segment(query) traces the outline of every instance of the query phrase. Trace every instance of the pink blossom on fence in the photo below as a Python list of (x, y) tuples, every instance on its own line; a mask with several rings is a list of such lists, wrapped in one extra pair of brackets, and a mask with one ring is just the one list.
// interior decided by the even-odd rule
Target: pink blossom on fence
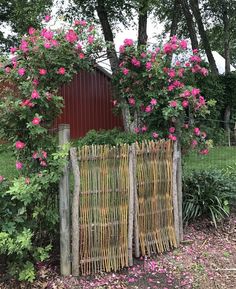
[(21, 170), (23, 167), (23, 163), (18, 161), (16, 161), (16, 168), (17, 170)]
[(15, 146), (17, 150), (25, 149), (23, 148), (27, 145), (25, 143), (20, 141), (16, 141)]
[(45, 39), (49, 40), (53, 40), (52, 39), (54, 35), (53, 31), (45, 29), (44, 28), (41, 32), (41, 37), (42, 35)]

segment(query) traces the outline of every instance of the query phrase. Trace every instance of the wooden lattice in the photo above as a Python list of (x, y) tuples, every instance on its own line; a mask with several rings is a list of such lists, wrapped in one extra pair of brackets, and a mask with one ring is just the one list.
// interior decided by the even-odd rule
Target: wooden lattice
[(97, 272), (106, 271), (117, 270), (128, 265), (128, 215), (129, 193), (128, 153), (129, 147), (126, 145), (112, 148), (106, 146), (86, 146), (78, 150), (78, 155), (81, 179), (81, 187), (79, 213), (80, 226), (80, 243), (79, 250), (80, 270), (82, 274), (93, 274)]
[(176, 246), (176, 239), (174, 227), (173, 208), (172, 185), (172, 175), (173, 161), (172, 163), (173, 146), (171, 142), (159, 141), (161, 142), (144, 142), (140, 145), (136, 145), (137, 165), (136, 169), (137, 173), (138, 211), (139, 238), (142, 255), (150, 255), (154, 253), (160, 253), (170, 249), (172, 247)]
[(132, 265), (132, 239), (134, 234), (135, 244), (135, 255), (139, 254), (139, 246), (143, 256), (163, 252), (177, 245), (174, 225), (173, 202), (173, 144), (169, 141), (155, 142), (151, 141), (129, 146), (125, 144), (116, 147), (104, 146), (84, 146), (78, 150), (78, 159), (80, 174), (79, 219), (79, 265), (81, 274), (94, 274), (98, 272), (116, 270)]

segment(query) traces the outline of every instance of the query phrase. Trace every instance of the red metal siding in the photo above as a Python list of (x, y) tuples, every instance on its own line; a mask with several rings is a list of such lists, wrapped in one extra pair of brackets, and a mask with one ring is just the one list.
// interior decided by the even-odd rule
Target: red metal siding
[(111, 129), (115, 127), (122, 127), (121, 119), (113, 114), (112, 110), (111, 81), (106, 75), (98, 70), (91, 72), (82, 71), (75, 75), (71, 83), (63, 86), (60, 92), (64, 99), (64, 107), (62, 115), (58, 118), (57, 124), (64, 123), (70, 124), (71, 130), (71, 138), (74, 139), (85, 135), (89, 130), (94, 129), (98, 130), (103, 129)]

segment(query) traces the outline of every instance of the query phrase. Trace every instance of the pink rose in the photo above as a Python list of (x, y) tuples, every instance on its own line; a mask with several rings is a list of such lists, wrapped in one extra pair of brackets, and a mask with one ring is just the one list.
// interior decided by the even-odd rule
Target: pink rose
[(30, 27), (28, 31), (29, 35), (33, 35), (34, 34), (36, 30), (32, 27)]
[(39, 69), (39, 74), (42, 75), (46, 75), (47, 74), (47, 70), (45, 69)]
[(45, 42), (44, 45), (45, 48), (47, 49), (51, 48), (51, 44), (49, 42)]
[(42, 120), (38, 117), (34, 117), (32, 121), (32, 124), (35, 125), (39, 125), (41, 121)]
[(132, 106), (136, 105), (134, 104), (136, 103), (134, 98), (132, 97), (131, 96), (128, 100), (129, 104)]
[(64, 67), (60, 67), (57, 72), (58, 74), (63, 75), (65, 74), (65, 68)]
[(44, 18), (45, 21), (48, 22), (51, 20), (51, 16), (50, 15), (46, 15)]
[(152, 98), (150, 102), (151, 105), (155, 106), (157, 104), (157, 100), (153, 98)]
[(22, 76), (24, 75), (26, 70), (24, 69), (26, 68), (20, 68), (18, 69), (18, 73), (21, 77)]
[(94, 42), (94, 36), (90, 35), (88, 37), (88, 43), (91, 44)]
[(185, 50), (186, 48), (187, 50), (187, 41), (185, 40), (181, 40), (180, 43), (180, 47)]
[(152, 67), (152, 63), (151, 62), (147, 62), (146, 65), (146, 70), (148, 70), (149, 71)]
[(145, 108), (145, 112), (148, 113), (152, 111), (152, 109), (151, 105), (149, 105)]
[(175, 127), (171, 127), (170, 126), (169, 131), (171, 134), (175, 132)]
[(182, 106), (185, 108), (188, 107), (189, 103), (187, 100), (185, 100), (182, 102)]
[(136, 127), (135, 129), (134, 127), (134, 132), (137, 133), (139, 133), (140, 129)]
[(65, 37), (68, 42), (73, 43), (77, 41), (78, 40), (78, 36), (74, 30), (70, 29), (66, 34)]
[(80, 59), (84, 59), (85, 57), (84, 53), (80, 53), (79, 56)]
[(201, 135), (199, 134), (201, 133), (199, 128), (197, 127), (195, 127), (194, 130), (194, 134), (197, 136)]
[(10, 73), (11, 69), (10, 67), (6, 67), (5, 70), (6, 73)]
[(171, 107), (176, 108), (177, 106), (177, 101), (171, 101), (169, 104)]
[(34, 89), (31, 95), (32, 100), (33, 99), (37, 99), (41, 97), (40, 96), (37, 90)]
[(122, 70), (122, 71), (124, 75), (127, 75), (129, 73), (129, 69), (125, 68)]
[(153, 132), (152, 135), (152, 137), (156, 139), (157, 137), (158, 139), (159, 135), (157, 132)]
[(21, 170), (23, 167), (23, 163), (19, 162), (20, 161), (16, 161), (16, 168), (17, 170)]
[(127, 46), (132, 46), (134, 43), (135, 42), (131, 39), (125, 39), (124, 41), (124, 45)]
[(11, 54), (14, 54), (17, 50), (17, 48), (15, 47), (11, 47), (10, 50)]
[(145, 125), (141, 128), (142, 132), (146, 132), (147, 130), (147, 125), (146, 127)]
[(16, 141), (15, 146), (17, 150), (25, 149), (23, 148), (27, 145), (25, 143), (20, 141)]

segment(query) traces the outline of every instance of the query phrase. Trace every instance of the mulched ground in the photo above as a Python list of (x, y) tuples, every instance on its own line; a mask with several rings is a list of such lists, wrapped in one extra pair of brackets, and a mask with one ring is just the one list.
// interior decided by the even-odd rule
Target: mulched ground
[(0, 278), (0, 288), (3, 289), (67, 289), (121, 289), (128, 288), (133, 289), (137, 288), (144, 289), (170, 289), (179, 288), (188, 289), (192, 288), (217, 289), (225, 289), (236, 288), (236, 216), (235, 214), (219, 226), (217, 230), (207, 221), (199, 221), (194, 224), (188, 226), (185, 230), (184, 241), (179, 248), (165, 254), (150, 258), (142, 258), (135, 261), (135, 265), (131, 268), (114, 273), (105, 274), (105, 273), (91, 277), (82, 277), (78, 279), (71, 277), (63, 278), (58, 275), (58, 268), (51, 265), (43, 265), (39, 266), (37, 280), (32, 284), (18, 283), (13, 280), (2, 282)]

